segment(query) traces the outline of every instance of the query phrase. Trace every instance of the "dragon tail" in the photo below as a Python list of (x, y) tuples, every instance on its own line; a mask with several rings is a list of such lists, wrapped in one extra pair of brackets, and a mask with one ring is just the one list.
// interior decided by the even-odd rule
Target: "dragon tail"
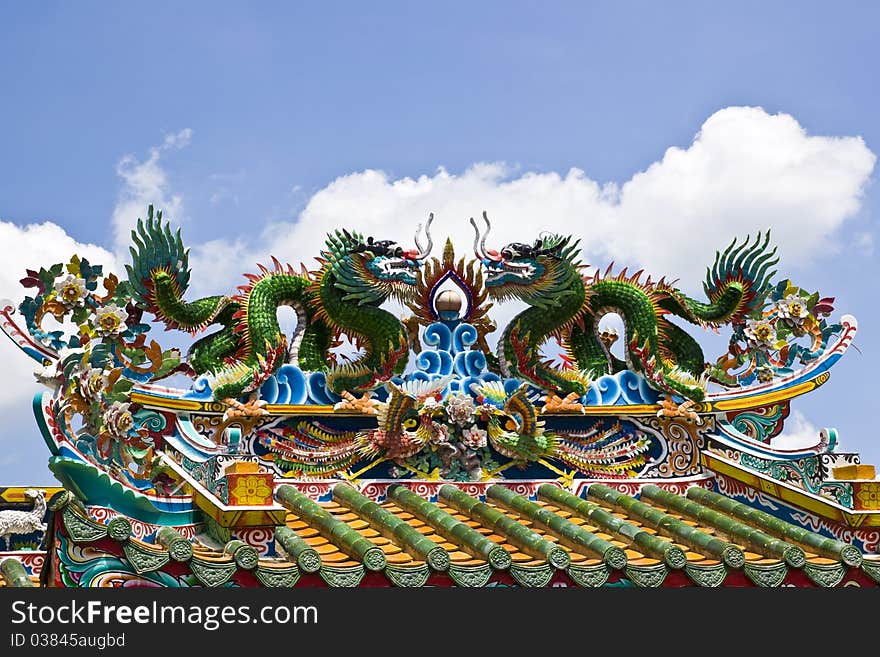
[(163, 270), (169, 273), (179, 293), (183, 295), (188, 287), (190, 274), (188, 266), (188, 250), (183, 245), (180, 231), (172, 233), (169, 224), (162, 222), (163, 214), (162, 210), (155, 211), (152, 204), (148, 206), (146, 223), (139, 217), (137, 224), (137, 229), (132, 231), (132, 238), (137, 247), (129, 247), (132, 258), (132, 264), (126, 266), (132, 292), (136, 301), (145, 305), (149, 303), (152, 292), (149, 282), (154, 271)]
[(273, 343), (267, 340), (263, 349), (264, 353), (254, 352), (252, 356), (246, 360), (239, 360), (234, 357), (229, 358), (206, 373), (208, 381), (215, 399), (237, 398), (258, 388), (280, 367), (287, 352), (287, 342), (282, 334), (277, 334)]
[(708, 268), (704, 288), (710, 304), (688, 304), (697, 319), (716, 325), (741, 321), (764, 304), (770, 281), (777, 272), (771, 268), (780, 261), (776, 256), (776, 246), (770, 248), (770, 231), (763, 233), (759, 232), (754, 242), (750, 244), (750, 235), (740, 245), (735, 238), (723, 252), (716, 252), (716, 257), (712, 267)]
[(169, 224), (162, 221), (162, 210), (154, 211), (154, 206), (149, 205), (146, 222), (139, 218), (136, 230), (132, 230), (132, 238), (137, 248), (129, 247), (133, 262), (126, 266), (130, 288), (135, 303), (152, 313), (170, 329), (177, 328), (195, 333), (215, 322), (218, 315), (230, 303), (227, 297), (207, 297), (188, 304), (182, 300), (189, 285), (190, 273), (188, 258), (189, 252), (183, 244), (179, 229), (173, 234)]

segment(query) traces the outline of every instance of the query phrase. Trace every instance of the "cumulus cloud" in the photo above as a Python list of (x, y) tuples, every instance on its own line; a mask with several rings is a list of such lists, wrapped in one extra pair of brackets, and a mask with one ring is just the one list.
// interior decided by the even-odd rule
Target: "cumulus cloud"
[(771, 440), (771, 445), (777, 449), (794, 450), (815, 446), (819, 440), (819, 430), (800, 410), (792, 410), (790, 415), (786, 420), (782, 433)]
[[(57, 225), (50, 222), (21, 226), (0, 220), (0, 244), (9, 245), (0, 261), (0, 298), (13, 300), (15, 306), (27, 293), (19, 282), (25, 275), (25, 269), (47, 267), (57, 262), (67, 262), (74, 253), (96, 264), (102, 264), (106, 271), (124, 272), (114, 255), (100, 246), (78, 242)], [(2, 363), (5, 379), (15, 384), (0, 386), (0, 409), (14, 408), (28, 411), (27, 399), (39, 389), (33, 378), (35, 362), (26, 356), (5, 336), (0, 336), (0, 363)]]
[(115, 249), (119, 253), (125, 253), (130, 243), (130, 231), (135, 225), (138, 217), (143, 217), (145, 209), (151, 203), (158, 208), (162, 208), (167, 216), (179, 221), (182, 215), (182, 199), (180, 195), (171, 193), (167, 173), (161, 164), (161, 159), (165, 153), (182, 149), (190, 143), (192, 135), (190, 127), (175, 133), (165, 135), (162, 143), (149, 149), (149, 157), (142, 161), (130, 154), (121, 158), (117, 165), (117, 174), (124, 182), (112, 215), (112, 222)]
[(436, 236), (451, 235), (459, 252), (469, 250), (473, 235), (466, 219), (487, 209), (494, 225), (489, 242), (497, 248), (509, 241), (531, 241), (543, 230), (579, 235), (585, 262), (603, 267), (611, 260), (677, 278), (685, 289), (696, 292), (715, 251), (733, 239), (771, 227), (787, 271), (837, 249), (837, 230), (856, 213), (876, 159), (860, 137), (810, 136), (790, 114), (772, 115), (757, 107), (732, 107), (718, 111), (707, 119), (687, 148), (670, 147), (660, 159), (622, 184), (601, 184), (576, 167), (563, 174), (552, 172), (517, 173), (503, 163), (478, 163), (458, 175), (441, 168), (430, 176), (394, 178), (383, 171), (367, 170), (340, 177), (313, 195), (296, 221), (268, 226), (254, 242), (235, 244), (215, 242), (194, 249), (194, 266), (214, 267), (225, 256), (224, 270), (242, 270), (273, 253), (287, 261), (307, 261), (321, 248), (326, 230), (340, 226), (353, 226), (376, 237), (409, 240), (415, 226), (433, 210)]

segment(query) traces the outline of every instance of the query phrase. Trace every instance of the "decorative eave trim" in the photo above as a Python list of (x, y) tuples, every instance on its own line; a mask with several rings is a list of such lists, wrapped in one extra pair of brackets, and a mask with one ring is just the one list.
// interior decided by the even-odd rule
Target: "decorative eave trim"
[(777, 498), (796, 507), (834, 521), (854, 527), (864, 528), (869, 527), (880, 527), (880, 511), (858, 511), (846, 508), (826, 498), (808, 492), (798, 487), (771, 478), (767, 476), (745, 468), (715, 453), (704, 451), (699, 455), (703, 466), (713, 471), (736, 480), (760, 492)]
[[(120, 557), (125, 559), (136, 573), (143, 574), (160, 570), (171, 562), (176, 561), (186, 564), (199, 582), (208, 587), (224, 586), (239, 572), (252, 571), (257, 579), (265, 586), (293, 586), (299, 580), (300, 572), (295, 563), (266, 562), (259, 560), (253, 547), (239, 543), (233, 551), (226, 550), (219, 560), (206, 560), (192, 554), (191, 548), (173, 555), (174, 545), (167, 546), (145, 543), (131, 536), (130, 523), (122, 516), (113, 517), (109, 525), (103, 525), (88, 517), (73, 494), (65, 489), (50, 500), (50, 507), (63, 524), (66, 533), (75, 544), (89, 543), (108, 538), (120, 545)], [(173, 533), (173, 528), (166, 528), (168, 534)], [(187, 541), (180, 536), (172, 538)]]
[(714, 588), (722, 585), (728, 573), (728, 568), (721, 562), (711, 565), (690, 564), (686, 565), (684, 569), (689, 578), (695, 583), (702, 587), (707, 587)]
[(460, 587), (467, 588), (479, 588), (485, 586), (495, 572), (489, 564), (485, 564), (473, 566), (461, 566), (451, 565), (448, 574), (455, 584)]
[(337, 567), (324, 565), (319, 572), (320, 576), (329, 586), (337, 588), (353, 588), (358, 586), (365, 575), (366, 571), (363, 565), (357, 563), (357, 565), (345, 567)]
[(595, 588), (603, 586), (607, 581), (610, 575), (611, 570), (605, 563), (589, 566), (577, 565), (573, 564), (568, 567), (567, 572), (571, 579), (581, 587), (590, 588)]
[(772, 564), (754, 564), (746, 563), (744, 567), (744, 572), (749, 579), (758, 586), (763, 587), (779, 587), (785, 579), (788, 573), (788, 568), (784, 562), (780, 561), (778, 563)]
[(625, 572), (628, 579), (638, 586), (645, 588), (656, 588), (662, 586), (670, 569), (662, 562), (655, 565), (629, 565), (625, 568)]

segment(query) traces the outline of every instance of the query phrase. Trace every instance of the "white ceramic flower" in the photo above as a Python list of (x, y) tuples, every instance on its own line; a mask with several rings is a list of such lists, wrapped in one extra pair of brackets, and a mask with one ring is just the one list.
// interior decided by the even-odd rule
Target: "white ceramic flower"
[(776, 302), (776, 310), (780, 318), (792, 320), (799, 325), (809, 314), (805, 300), (797, 295), (792, 294)]
[(102, 393), (108, 382), (107, 376), (109, 372), (98, 368), (86, 367), (81, 373), (79, 377), (79, 391), (82, 397), (89, 403), (99, 401)]
[(444, 424), (434, 424), (434, 431), (431, 435), (430, 442), (436, 445), (444, 445), (449, 444), (450, 434), (448, 427)]
[(478, 428), (474, 425), (462, 430), (462, 442), (467, 446), (473, 449), (479, 449), (485, 447), (487, 443), (487, 432)]
[(118, 439), (125, 439), (133, 426), (133, 417), (130, 411), (130, 403), (117, 401), (107, 408), (103, 415), (103, 421), (105, 430), (112, 436)]
[(54, 288), (57, 293), (57, 299), (64, 305), (69, 308), (84, 305), (87, 293), (86, 282), (84, 279), (71, 274), (62, 280), (55, 281)]
[(775, 328), (766, 319), (753, 319), (748, 321), (744, 333), (751, 348), (765, 350), (771, 348), (775, 343), (777, 339)]
[(468, 424), (472, 423), (475, 407), (474, 402), (470, 396), (460, 395), (457, 395), (447, 398), (446, 405), (447, 418), (455, 424), (462, 427)]
[(117, 335), (126, 329), (125, 321), (128, 319), (128, 313), (123, 309), (113, 304), (110, 304), (97, 309), (95, 313), (95, 327), (98, 333), (104, 337), (108, 337)]

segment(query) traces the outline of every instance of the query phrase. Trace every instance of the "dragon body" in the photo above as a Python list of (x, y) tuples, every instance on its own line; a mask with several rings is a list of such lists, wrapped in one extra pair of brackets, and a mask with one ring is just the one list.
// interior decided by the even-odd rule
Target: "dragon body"
[[(417, 281), (416, 273), (431, 249), (430, 220), (426, 229), (429, 244), (423, 249), (416, 234), (417, 249), (405, 249), (392, 241), (377, 241), (344, 230), (329, 234), (317, 271), (296, 270), (273, 259), (274, 268), (260, 267), (260, 274), (246, 274), (247, 281), (235, 295), (206, 297), (187, 302), (183, 299), (189, 285), (188, 249), (183, 246), (179, 230), (173, 234), (159, 212), (155, 216), (151, 205), (146, 222), (140, 221), (132, 235), (137, 248), (131, 247), (132, 264), (127, 267), (135, 303), (150, 312), (169, 329), (180, 329), (196, 334), (218, 325), (220, 329), (196, 341), (188, 351), (187, 363), (196, 375), (206, 374), (216, 400), (235, 399), (256, 389), (285, 362), (291, 362), (308, 371), (326, 371), (327, 386), (334, 392), (370, 390), (404, 368), (408, 353), (406, 327), (392, 314), (378, 307), (391, 296), (406, 300)], [(340, 335), (348, 335), (361, 349), (361, 353), (349, 362), (336, 364), (330, 350)], [(278, 324), (277, 309), (281, 306), (293, 307), (297, 314), (296, 330), (289, 344)]]
[[(498, 362), (505, 375), (519, 377), (555, 394), (583, 396), (594, 378), (626, 368), (640, 373), (658, 390), (697, 401), (704, 399), (706, 384), (706, 365), (700, 345), (682, 329), (669, 320), (670, 315), (705, 328), (716, 328), (724, 324), (741, 322), (765, 301), (776, 249), (769, 249), (769, 232), (752, 243), (733, 241), (708, 270), (704, 288), (709, 302), (695, 300), (665, 281), (642, 280), (642, 271), (628, 277), (625, 270), (614, 276), (609, 267), (606, 273), (583, 278), (577, 243), (561, 235), (543, 235), (532, 244), (510, 243), (499, 251), (487, 250), (485, 244), (491, 225), (485, 215), (486, 231), (482, 236), (476, 222), (470, 220), (476, 232), (474, 250), (487, 272), (485, 284), (490, 296), (497, 299), (518, 298), (530, 305), (507, 325), (499, 341)], [(622, 317), (625, 327), (624, 360), (616, 357), (610, 352), (610, 341), (599, 333), (599, 321), (610, 312)], [(556, 368), (538, 355), (542, 345), (554, 337), (567, 353), (571, 367)]]

